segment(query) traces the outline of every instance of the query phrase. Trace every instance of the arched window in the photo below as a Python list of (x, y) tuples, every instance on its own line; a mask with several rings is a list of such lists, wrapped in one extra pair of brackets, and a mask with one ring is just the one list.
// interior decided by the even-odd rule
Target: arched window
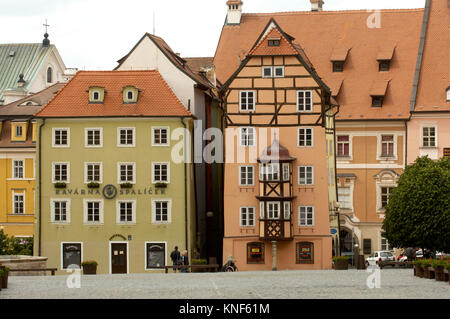
[(133, 100), (133, 91), (128, 91), (127, 94), (127, 99), (129, 100)]
[(47, 83), (52, 83), (53, 81), (53, 72), (51, 67), (48, 67), (47, 72)]
[(94, 91), (96, 92), (93, 92), (93, 99), (94, 101), (98, 101), (100, 98), (100, 93), (98, 91)]

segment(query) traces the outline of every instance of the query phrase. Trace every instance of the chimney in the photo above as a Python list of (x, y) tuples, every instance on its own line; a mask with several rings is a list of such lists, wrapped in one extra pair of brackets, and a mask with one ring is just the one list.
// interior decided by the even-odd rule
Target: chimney
[(322, 0), (310, 0), (311, 4), (311, 11), (315, 12), (318, 11), (323, 11), (323, 7), (324, 1)]
[(227, 24), (230, 25), (239, 25), (241, 21), (242, 11), (243, 2), (240, 0), (227, 0), (226, 4), (228, 8), (227, 17)]

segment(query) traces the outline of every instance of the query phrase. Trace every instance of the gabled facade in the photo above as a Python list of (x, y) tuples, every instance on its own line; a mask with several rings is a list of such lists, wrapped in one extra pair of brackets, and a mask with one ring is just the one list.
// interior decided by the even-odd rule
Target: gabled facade
[(119, 65), (114, 69), (119, 70), (157, 70), (161, 75), (187, 110), (195, 116), (194, 140), (196, 141), (195, 163), (194, 168), (197, 204), (197, 223), (199, 235), (199, 249), (203, 257), (211, 257), (220, 258), (221, 248), (213, 234), (222, 234), (221, 219), (223, 206), (222, 195), (222, 167), (221, 163), (206, 164), (202, 155), (202, 151), (207, 144), (211, 142), (204, 133), (207, 128), (217, 128), (222, 131), (222, 111), (219, 107), (215, 76), (215, 71), (211, 58), (183, 58), (172, 50), (168, 44), (160, 37), (146, 33), (138, 42), (129, 53), (118, 61)]
[(329, 89), (317, 74), (302, 48), (294, 42), (294, 38), (284, 32), (275, 20), (270, 20), (253, 46), (248, 48), (248, 52), (236, 71), (225, 83), (221, 89), (225, 119), (225, 154), (224, 224), (225, 230), (223, 248), (224, 260), (232, 254), (240, 270), (325, 269), (331, 268), (332, 240), (330, 233), (330, 192), (336, 199), (335, 176), (329, 169), (328, 164), (334, 161), (333, 143), (334, 131), (333, 125), (338, 106), (334, 103)]
[(379, 14), (365, 10), (337, 11), (325, 11), (322, 1), (311, 1), (313, 12), (251, 13), (242, 13), (239, 24), (224, 24), (214, 59), (218, 81), (226, 81), (245, 58), (259, 32), (271, 19), (275, 19), (284, 31), (296, 38), (323, 81), (331, 89), (331, 95), (341, 107), (336, 117), (336, 156), (338, 192), (340, 207), (340, 245), (342, 254), (352, 256), (358, 254), (368, 255), (374, 251), (390, 248), (381, 231), (384, 214), (384, 207), (406, 163), (406, 128), (410, 115), (410, 100), (424, 11), (424, 9), (380, 10)]
[[(142, 273), (157, 270), (170, 263), (169, 254), (177, 246), (190, 252), (196, 245), (195, 199), (192, 159), (188, 154), (192, 154), (190, 135), (193, 129), (193, 116), (181, 103), (159, 73), (155, 71), (80, 71), (37, 115), (37, 174), (39, 182), (36, 194), (37, 219), (35, 230), (35, 254), (48, 257), (48, 266), (55, 267), (62, 273), (72, 264), (79, 266), (84, 260), (95, 260), (98, 264), (98, 273)], [(180, 158), (172, 157), (172, 149), (182, 146)], [(92, 103), (92, 99), (100, 90), (103, 98)]]
[(448, 43), (444, 44), (444, 39), (448, 39), (448, 26), (450, 15), (450, 11), (447, 1), (443, 0), (427, 1), (422, 28), (423, 36), (418, 56), (416, 76), (411, 99), (411, 118), (408, 124), (408, 164), (414, 162), (417, 157), (427, 156), (434, 160), (450, 156), (450, 65), (448, 61), (450, 50)]
[(35, 163), (36, 143), (36, 122), (32, 115), (40, 110), (65, 84), (57, 83), (39, 92), (4, 106), (0, 107), (0, 225), (8, 235), (19, 237), (32, 237), (35, 212), (35, 191), (36, 169)]
[(39, 92), (48, 87), (58, 82), (65, 82), (71, 77), (70, 70), (66, 70), (65, 65), (55, 45), (50, 44), (47, 33), (42, 43), (24, 44), (0, 44), (0, 76), (0, 105), (6, 105), (32, 94)]

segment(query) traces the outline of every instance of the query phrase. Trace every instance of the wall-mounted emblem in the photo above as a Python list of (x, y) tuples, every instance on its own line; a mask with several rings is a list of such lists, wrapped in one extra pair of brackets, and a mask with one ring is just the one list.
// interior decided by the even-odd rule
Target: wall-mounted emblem
[(103, 189), (103, 196), (107, 199), (112, 199), (116, 197), (117, 193), (117, 189), (114, 185), (108, 184)]

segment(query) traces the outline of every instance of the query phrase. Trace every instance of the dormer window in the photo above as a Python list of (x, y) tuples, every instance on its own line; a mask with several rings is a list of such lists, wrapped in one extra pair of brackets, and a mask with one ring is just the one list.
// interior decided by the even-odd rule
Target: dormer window
[(385, 72), (389, 71), (390, 67), (390, 63), (393, 58), (394, 53), (395, 49), (395, 44), (393, 43), (385, 43), (379, 50), (379, 51), (377, 55), (377, 60), (379, 64), (379, 71), (381, 72)]
[(446, 90), (446, 101), (449, 102), (450, 102), (450, 88), (449, 86)]
[(333, 61), (333, 72), (343, 72), (344, 64), (345, 61)]
[(378, 80), (374, 82), (370, 91), (370, 95), (372, 98), (372, 107), (376, 107), (381, 108), (383, 104), (386, 94), (389, 82), (390, 81), (382, 80)]
[(341, 47), (336, 47), (338, 48), (334, 48), (331, 56), (330, 60), (332, 63), (332, 68), (333, 72), (343, 72), (344, 68), (345, 61), (346, 61), (349, 49)]
[(123, 88), (123, 103), (126, 104), (132, 104), (137, 103), (140, 90), (136, 87), (132, 86), (128, 86)]
[(385, 71), (389, 71), (390, 67), (390, 60), (382, 60), (378, 61), (379, 63), (379, 71), (381, 72)]
[(279, 47), (280, 45), (280, 39), (269, 39), (268, 42), (268, 46), (271, 47)]
[(372, 107), (382, 107), (383, 101), (384, 100), (384, 96), (372, 96)]
[(100, 104), (104, 103), (104, 100), (105, 94), (107, 91), (102, 87), (90, 87), (88, 91), (87, 91), (89, 94), (89, 103), (96, 104)]

